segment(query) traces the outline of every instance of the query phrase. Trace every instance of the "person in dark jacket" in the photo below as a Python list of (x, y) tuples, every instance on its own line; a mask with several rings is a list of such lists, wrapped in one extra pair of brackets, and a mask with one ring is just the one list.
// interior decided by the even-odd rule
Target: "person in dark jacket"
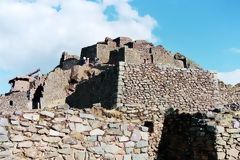
[(43, 96), (43, 94), (44, 88), (42, 84), (40, 84), (37, 88), (34, 94), (33, 102), (33, 106), (35, 106), (32, 108), (37, 109), (41, 109), (42, 105), (41, 107), (42, 103), (41, 105), (41, 99)]

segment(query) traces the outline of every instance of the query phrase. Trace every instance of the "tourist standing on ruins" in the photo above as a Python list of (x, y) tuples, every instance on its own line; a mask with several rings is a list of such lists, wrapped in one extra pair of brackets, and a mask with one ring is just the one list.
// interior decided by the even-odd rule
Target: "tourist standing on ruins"
[(44, 88), (42, 84), (40, 84), (37, 88), (34, 94), (33, 103), (33, 109), (41, 109), (42, 107), (41, 100), (43, 96), (43, 94)]

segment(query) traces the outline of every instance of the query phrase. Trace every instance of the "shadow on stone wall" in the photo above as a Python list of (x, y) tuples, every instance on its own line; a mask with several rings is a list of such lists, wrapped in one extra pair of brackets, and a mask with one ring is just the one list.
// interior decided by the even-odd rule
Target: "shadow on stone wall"
[(108, 108), (112, 108), (114, 104), (114, 101), (116, 97), (117, 85), (117, 79), (118, 75), (117, 68), (115, 67), (109, 67), (105, 68), (103, 72), (102, 72), (98, 75), (93, 77), (88, 80), (84, 80), (79, 83), (76, 88), (75, 92), (66, 98), (66, 103), (75, 108), (90, 108), (94, 105), (92, 104), (101, 103), (102, 108), (103, 107)]
[(183, 113), (179, 114), (177, 110), (169, 109), (166, 113), (164, 122), (164, 126), (162, 132), (162, 134), (158, 149), (158, 154), (157, 159), (160, 160), (217, 160), (217, 154), (215, 148), (215, 141), (216, 141), (214, 128), (210, 126), (207, 126), (204, 120), (205, 115), (198, 113), (191, 115), (192, 114)]
[(121, 50), (116, 50), (110, 51), (109, 59), (108, 64), (116, 64), (121, 61), (125, 61), (124, 56), (124, 50), (120, 49)]

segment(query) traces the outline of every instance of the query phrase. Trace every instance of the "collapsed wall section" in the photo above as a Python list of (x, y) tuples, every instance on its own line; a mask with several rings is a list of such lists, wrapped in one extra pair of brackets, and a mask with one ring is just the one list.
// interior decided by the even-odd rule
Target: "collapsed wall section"
[(68, 85), (69, 87), (69, 83), (71, 72), (71, 70), (63, 70), (60, 68), (56, 68), (56, 69), (48, 74), (46, 79), (45, 82), (43, 96), (41, 102), (43, 107), (45, 108), (49, 108), (64, 104), (65, 104), (65, 100), (67, 96), (67, 92), (66, 92)]

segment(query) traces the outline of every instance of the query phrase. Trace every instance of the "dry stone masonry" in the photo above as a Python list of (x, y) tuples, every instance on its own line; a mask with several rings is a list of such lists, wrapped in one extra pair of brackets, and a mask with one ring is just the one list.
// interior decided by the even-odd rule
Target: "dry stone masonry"
[(118, 103), (119, 107), (123, 106), (123, 108), (132, 109), (128, 107), (136, 105), (136, 108), (145, 111), (155, 112), (163, 107), (164, 108), (174, 107), (188, 112), (205, 111), (215, 106), (218, 101), (218, 92), (217, 79), (214, 78), (214, 74), (210, 72), (201, 70), (189, 69), (182, 69), (160, 66), (152, 64), (146, 65), (135, 65), (123, 63), (120, 63), (119, 70)]
[(0, 147), (1, 145), (0, 158), (3, 159), (52, 159), (83, 160), (106, 159), (113, 160), (117, 159), (122, 160), (148, 160), (148, 128), (146, 127), (124, 122), (114, 119), (105, 119), (102, 117), (98, 117), (82, 111), (69, 109), (63, 110), (58, 109), (50, 111), (40, 111), (24, 112), (16, 111), (13, 115), (3, 114), (0, 119)]
[(239, 140), (240, 132), (239, 113), (234, 112), (230, 110), (225, 110), (221, 111), (217, 109), (204, 113), (197, 113), (193, 114), (185, 113), (180, 113), (176, 110), (172, 110), (172, 111), (165, 114), (164, 126), (162, 130), (162, 134), (161, 139), (159, 144), (158, 159), (183, 159), (206, 160), (210, 160), (240, 159), (240, 145)]
[[(227, 85), (216, 79), (215, 74), (202, 69), (180, 53), (173, 54), (160, 46), (156, 46), (144, 40), (133, 40), (126, 37), (121, 37), (114, 39), (108, 38), (104, 41), (82, 49), (80, 57), (63, 52), (59, 65), (48, 74), (32, 76), (38, 72), (31, 73), (26, 76), (17, 77), (11, 80), (12, 88), (10, 92), (0, 97), (0, 159), (33, 159), (74, 160), (204, 160), (234, 160), (240, 159), (240, 117), (239, 84), (234, 86)], [(43, 87), (41, 100), (42, 110), (32, 110), (38, 87)]]

